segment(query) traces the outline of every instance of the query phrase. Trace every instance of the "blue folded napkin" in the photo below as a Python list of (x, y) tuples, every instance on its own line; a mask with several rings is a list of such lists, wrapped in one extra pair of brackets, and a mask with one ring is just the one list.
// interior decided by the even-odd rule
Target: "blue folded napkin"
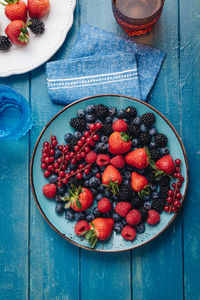
[(78, 99), (89, 96), (100, 94), (124, 94), (138, 98), (140, 98), (140, 92), (135, 55), (128, 55), (120, 53), (116, 55), (103, 55), (100, 57), (84, 57), (76, 59), (63, 60), (54, 62), (47, 63), (46, 69), (47, 73), (47, 83), (49, 95), (53, 102), (61, 104), (68, 104)]

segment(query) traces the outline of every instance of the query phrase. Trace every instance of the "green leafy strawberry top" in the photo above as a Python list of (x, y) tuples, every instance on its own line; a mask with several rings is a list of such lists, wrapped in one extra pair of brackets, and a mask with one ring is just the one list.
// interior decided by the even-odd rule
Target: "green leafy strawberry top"
[(69, 208), (71, 205), (73, 209), (74, 207), (74, 203), (76, 203), (76, 205), (80, 210), (82, 207), (82, 206), (79, 200), (79, 195), (80, 195), (82, 191), (82, 187), (80, 185), (78, 188), (74, 185), (72, 183), (71, 188), (69, 191), (69, 196), (65, 196), (60, 199), (63, 201), (67, 201), (69, 202), (65, 204), (65, 208)]

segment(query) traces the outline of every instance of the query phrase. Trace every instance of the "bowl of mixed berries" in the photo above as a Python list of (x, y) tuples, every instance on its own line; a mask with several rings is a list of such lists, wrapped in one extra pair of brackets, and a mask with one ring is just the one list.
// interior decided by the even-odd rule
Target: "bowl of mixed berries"
[(175, 129), (165, 117), (150, 105), (130, 97), (113, 95), (91, 97), (80, 100), (66, 107), (55, 116), (42, 131), (36, 143), (33, 153), (31, 164), (31, 184), (35, 200), (42, 214), (52, 228), (65, 238), (78, 246), (91, 250), (109, 252), (129, 250), (146, 243), (153, 239), (171, 224), (182, 205), (185, 197), (188, 181), (188, 166), (186, 154), (182, 142)]

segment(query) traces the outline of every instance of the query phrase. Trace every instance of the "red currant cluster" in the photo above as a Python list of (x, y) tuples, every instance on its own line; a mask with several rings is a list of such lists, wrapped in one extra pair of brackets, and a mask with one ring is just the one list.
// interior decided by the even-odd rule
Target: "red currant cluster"
[(177, 212), (177, 211), (181, 206), (181, 202), (180, 202), (182, 198), (182, 194), (180, 193), (180, 189), (184, 181), (184, 177), (181, 174), (181, 161), (180, 159), (176, 159), (175, 162), (176, 165), (175, 172), (173, 175), (173, 177), (177, 179), (177, 182), (173, 183), (172, 185), (173, 189), (169, 189), (168, 194), (168, 196), (166, 200), (168, 204), (166, 206), (165, 204), (164, 210), (167, 212)]
[[(43, 145), (41, 163), (42, 161), (41, 167), (44, 171), (44, 177), (48, 177), (54, 173), (58, 174), (57, 182), (57, 186), (62, 186), (63, 184), (67, 184), (70, 178), (71, 177), (76, 175), (76, 179), (82, 179), (83, 175), (82, 173), (88, 174), (91, 168), (91, 164), (80, 163), (76, 171), (72, 170), (70, 173), (66, 174), (65, 171), (71, 161), (71, 164), (75, 164), (79, 162), (86, 157), (87, 153), (91, 152), (91, 147), (95, 147), (95, 142), (99, 140), (99, 136), (96, 132), (103, 126), (100, 122), (94, 124), (90, 124), (89, 130), (84, 132), (82, 137), (78, 140), (76, 144), (73, 148), (74, 151), (70, 151), (69, 145), (57, 145), (58, 144), (57, 140), (55, 136), (51, 136), (50, 142), (44, 142)], [(57, 149), (61, 151), (62, 154), (56, 161), (54, 156), (55, 152), (55, 147), (57, 146)], [(102, 174), (95, 174), (98, 175)]]

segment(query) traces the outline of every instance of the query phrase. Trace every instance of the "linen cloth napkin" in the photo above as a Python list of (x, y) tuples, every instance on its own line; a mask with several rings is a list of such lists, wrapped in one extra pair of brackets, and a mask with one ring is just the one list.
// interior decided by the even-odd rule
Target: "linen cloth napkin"
[[(128, 95), (145, 101), (154, 83), (165, 56), (165, 53), (156, 49), (121, 37), (92, 26), (86, 24), (81, 26), (75, 45), (71, 51), (70, 60), (60, 61), (48, 63), (46, 68), (47, 74), (47, 84), (49, 96), (53, 102), (63, 104), (68, 104), (80, 98), (99, 94), (116, 93)], [(137, 77), (127, 72), (131, 70), (135, 70), (135, 64), (137, 67)], [(87, 87), (83, 80), (89, 79), (94, 80), (101, 78), (101, 84), (97, 81), (87, 81)], [(130, 76), (130, 80), (123, 80), (122, 74)], [(133, 82), (133, 88), (130, 87), (131, 79)], [(116, 80), (120, 74), (120, 80)], [(109, 76), (111, 73), (114, 78)], [(114, 75), (112, 73), (120, 73)], [(75, 84), (78, 79), (80, 81)], [(90, 76), (89, 78), (83, 78)]]

